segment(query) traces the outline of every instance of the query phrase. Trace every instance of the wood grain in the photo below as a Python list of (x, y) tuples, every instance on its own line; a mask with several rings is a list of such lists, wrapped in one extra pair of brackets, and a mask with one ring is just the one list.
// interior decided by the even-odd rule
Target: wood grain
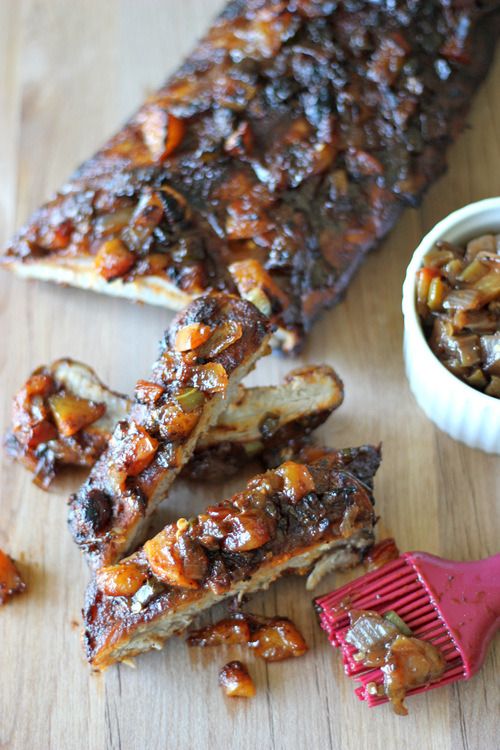
[[(69, 475), (48, 495), (34, 488), (27, 473), (2, 457), (0, 467), (0, 546), (19, 559), (30, 590), (0, 612), (0, 749), (147, 748), (318, 748), (387, 750), (404, 748), (494, 750), (499, 698), (495, 686), (498, 640), (480, 675), (470, 682), (413, 699), (408, 719), (395, 718), (386, 708), (371, 712), (359, 703), (317, 624), (301, 579), (286, 579), (252, 601), (254, 611), (290, 615), (299, 624), (312, 648), (304, 659), (273, 665), (248, 660), (259, 692), (247, 703), (225, 700), (216, 685), (218, 668), (235, 653), (192, 653), (180, 638), (170, 642), (164, 651), (139, 658), (136, 671), (123, 665), (95, 678), (82, 661), (79, 645), (80, 607), (88, 573), (66, 529), (65, 497), (79, 480)], [(417, 407), (405, 381), (401, 351), (401, 287), (406, 263), (423, 233), (451, 210), (470, 201), (500, 193), (500, 62), (500, 57), (474, 101), (469, 128), (450, 151), (448, 174), (433, 187), (420, 210), (407, 213), (382, 249), (371, 256), (351, 286), (347, 299), (317, 325), (300, 360), (267, 359), (250, 379), (254, 382), (273, 382), (298, 363), (325, 361), (334, 365), (345, 380), (347, 398), (342, 408), (321, 431), (326, 442), (341, 446), (383, 440), (385, 460), (375, 485), (381, 532), (394, 533), (402, 549), (421, 549), (462, 560), (498, 551), (499, 459), (465, 448), (438, 432)], [(221, 5), (220, 0), (71, 0), (1, 0), (0, 9), (0, 235), (1, 244), (30, 211), (58, 185), (175, 66)], [(11, 395), (34, 366), (65, 354), (91, 363), (106, 381), (127, 392), (154, 359), (157, 342), (170, 317), (168, 312), (40, 283), (25, 283), (3, 273), (0, 277), (0, 428), (8, 426)], [(178, 484), (165, 511), (166, 518), (187, 514), (230, 491), (236, 484), (206, 488)], [(331, 575), (317, 590), (320, 594), (344, 579)]]

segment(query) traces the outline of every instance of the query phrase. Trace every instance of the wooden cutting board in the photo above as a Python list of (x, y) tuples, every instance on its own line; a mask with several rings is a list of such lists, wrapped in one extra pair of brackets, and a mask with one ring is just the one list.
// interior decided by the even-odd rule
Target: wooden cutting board
[[(252, 610), (290, 616), (301, 628), (311, 648), (306, 657), (277, 665), (247, 659), (257, 685), (257, 696), (249, 702), (225, 700), (216, 684), (219, 667), (238, 652), (189, 653), (182, 639), (175, 639), (161, 652), (139, 657), (135, 671), (123, 665), (94, 677), (82, 659), (79, 643), (80, 609), (88, 572), (66, 529), (65, 499), (81, 478), (69, 475), (48, 494), (34, 488), (26, 472), (2, 456), (0, 471), (0, 546), (18, 558), (30, 591), (0, 611), (0, 748), (22, 750), (55, 748), (188, 749), (205, 747), (370, 750), (403, 748), (493, 750), (498, 705), (495, 687), (495, 649), (491, 650), (482, 673), (471, 682), (411, 699), (409, 718), (395, 717), (387, 707), (370, 711), (354, 697), (352, 683), (343, 676), (339, 662), (316, 623), (302, 579), (286, 579), (252, 600)], [(449, 153), (450, 172), (433, 187), (419, 211), (408, 211), (381, 250), (370, 257), (349, 290), (347, 299), (317, 325), (301, 357), (293, 361), (273, 356), (262, 362), (251, 383), (276, 382), (287, 370), (304, 362), (334, 364), (346, 383), (346, 402), (321, 431), (321, 439), (338, 446), (383, 441), (384, 460), (375, 485), (380, 534), (393, 533), (402, 549), (421, 549), (462, 560), (498, 552), (499, 459), (461, 446), (439, 432), (416, 406), (405, 379), (402, 357), (401, 286), (406, 265), (421, 236), (438, 220), (459, 206), (500, 192), (500, 58), (474, 101), (468, 129)], [(63, 181), (179, 62), (220, 6), (220, 0), (1, 0), (0, 5), (0, 237), (2, 245), (33, 208)], [(107, 383), (128, 392), (154, 359), (158, 340), (171, 317), (166, 311), (0, 274), (0, 428), (4, 432), (9, 420), (11, 396), (33, 367), (65, 354), (90, 363)], [(186, 515), (232, 490), (236, 483), (220, 487), (176, 486), (164, 517)], [(331, 574), (315, 592), (321, 594), (345, 579)]]

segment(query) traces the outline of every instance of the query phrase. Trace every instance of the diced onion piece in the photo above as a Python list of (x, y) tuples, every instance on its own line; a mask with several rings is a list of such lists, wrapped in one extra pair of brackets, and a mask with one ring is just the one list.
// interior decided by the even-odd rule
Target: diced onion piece
[(97, 571), (96, 578), (97, 586), (105, 595), (113, 597), (118, 596), (130, 597), (136, 593), (147, 579), (147, 571), (134, 563), (122, 563), (101, 568)]
[(304, 496), (310, 492), (314, 492), (315, 488), (313, 477), (306, 466), (292, 461), (284, 462), (276, 471), (276, 474), (282, 477), (284, 482), (283, 490), (292, 503), (298, 503)]
[(219, 673), (219, 683), (227, 697), (237, 697), (247, 698), (255, 696), (255, 685), (246, 667), (239, 661), (232, 661), (224, 666)]
[(465, 375), (465, 380), (472, 386), (476, 388), (484, 389), (488, 382), (488, 381), (482, 370), (478, 367), (469, 375)]
[(127, 206), (106, 214), (99, 215), (96, 220), (96, 232), (100, 235), (105, 236), (111, 234), (117, 234), (127, 226), (131, 219), (133, 212), (133, 206)]
[(189, 413), (198, 409), (205, 403), (205, 397), (203, 393), (197, 389), (192, 387), (184, 388), (176, 395), (176, 399), (183, 411)]
[(67, 394), (54, 394), (48, 398), (54, 420), (61, 435), (65, 437), (69, 437), (75, 434), (82, 429), (92, 424), (103, 416), (106, 411), (106, 405), (102, 403), (98, 403)]
[(485, 251), (492, 254), (497, 252), (496, 245), (496, 237), (492, 234), (485, 234), (468, 242), (465, 255), (465, 260), (469, 263), (477, 256), (479, 252), (483, 252)]
[(197, 351), (197, 356), (205, 359), (213, 358), (217, 356), (242, 337), (243, 331), (241, 324), (234, 321), (226, 321), (217, 327), (206, 341), (201, 345)]
[(439, 277), (440, 273), (438, 269), (424, 267), (417, 271), (417, 304), (420, 315), (425, 315), (427, 312), (427, 302), (430, 284), (433, 278)]
[(445, 670), (446, 663), (441, 653), (432, 643), (403, 635), (399, 635), (389, 644), (384, 666), (381, 668), (384, 673), (384, 689), (387, 696), (393, 705), (395, 713), (406, 716), (407, 710), (404, 705), (404, 698), (407, 691), (439, 679)]
[(254, 288), (245, 293), (244, 298), (248, 301), (252, 303), (263, 315), (270, 316), (272, 312), (272, 306), (270, 301), (268, 297), (262, 289), (258, 288)]
[(492, 335), (485, 335), (480, 337), (480, 343), (482, 354), (484, 369), (491, 375), (500, 376), (500, 331), (498, 331)]
[(359, 613), (353, 610), (352, 617), (352, 624), (345, 636), (345, 640), (356, 648), (361, 651), (368, 652), (373, 649), (388, 642), (390, 639), (399, 634), (399, 629), (392, 623), (386, 620), (377, 613), (369, 611), (362, 611)]
[(128, 247), (140, 254), (142, 249), (162, 219), (164, 214), (164, 205), (158, 192), (154, 192), (149, 189), (145, 189), (142, 193), (134, 210), (130, 223), (121, 235), (126, 242)]
[(175, 351), (184, 352), (196, 349), (209, 339), (212, 333), (212, 329), (208, 326), (198, 322), (187, 325), (177, 331), (174, 346)]
[(453, 341), (455, 346), (455, 356), (458, 356), (460, 363), (463, 367), (469, 367), (481, 362), (481, 352), (479, 344), (479, 336), (472, 334), (462, 335), (453, 337)]
[(486, 266), (478, 259), (475, 259), (465, 267), (465, 269), (461, 272), (457, 278), (457, 280), (462, 282), (469, 283), (473, 284), (481, 278), (486, 274), (488, 270)]
[(458, 276), (463, 271), (464, 265), (463, 261), (455, 258), (455, 259), (446, 264), (442, 269), (442, 271), (447, 280), (452, 284), (455, 284)]
[(255, 259), (249, 258), (248, 259), (235, 262), (229, 268), (237, 286), (239, 292), (242, 297), (251, 301), (263, 312), (262, 307), (254, 300), (258, 300), (258, 296), (254, 290), (261, 290), (271, 303), (276, 302), (283, 310), (287, 307), (289, 303), (288, 297), (265, 269), (260, 262)]
[(453, 326), (458, 331), (467, 327), (470, 331), (482, 334), (494, 333), (498, 326), (496, 317), (486, 309), (482, 309), (475, 311), (463, 311), (457, 310), (453, 317)]
[(448, 248), (435, 247), (426, 253), (423, 259), (424, 266), (429, 268), (438, 269), (445, 265), (456, 258), (455, 254)]
[(427, 304), (430, 310), (434, 311), (441, 310), (443, 302), (449, 290), (449, 288), (440, 277), (435, 277), (430, 282), (427, 300)]
[(390, 610), (384, 614), (384, 619), (388, 620), (392, 624), (396, 626), (400, 632), (404, 635), (411, 636), (412, 632), (411, 630), (404, 621), (394, 610)]
[(500, 398), (500, 377), (494, 375), (491, 379), (489, 384), (485, 389), (485, 393), (491, 396), (495, 397)]
[(500, 299), (500, 271), (491, 271), (473, 284), (475, 289), (480, 292), (483, 304), (487, 304), (492, 301)]
[(131, 269), (135, 262), (135, 256), (120, 239), (116, 238), (104, 241), (101, 245), (95, 257), (95, 265), (98, 272), (102, 276), (108, 281), (124, 276)]
[(476, 309), (482, 305), (482, 297), (480, 292), (475, 289), (452, 289), (446, 297), (442, 305), (442, 307), (446, 309), (463, 310), (469, 310)]
[(131, 611), (135, 613), (140, 612), (144, 607), (164, 590), (164, 586), (158, 579), (151, 577), (142, 585), (132, 597), (131, 606)]

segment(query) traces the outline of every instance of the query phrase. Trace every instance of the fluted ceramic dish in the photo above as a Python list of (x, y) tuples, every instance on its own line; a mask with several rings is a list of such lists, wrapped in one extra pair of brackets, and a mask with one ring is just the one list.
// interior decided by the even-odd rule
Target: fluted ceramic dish
[(436, 225), (423, 239), (415, 251), (408, 268), (403, 286), (404, 352), (406, 372), (411, 389), (419, 405), (434, 423), (453, 438), (473, 447), (492, 453), (500, 453), (500, 399), (485, 394), (468, 385), (449, 372), (432, 351), (427, 343), (416, 307), (416, 273), (422, 265), (422, 260), (426, 253), (433, 248), (437, 241), (444, 240), (462, 245), (484, 233), (500, 233), (500, 196), (470, 204), (450, 214)]

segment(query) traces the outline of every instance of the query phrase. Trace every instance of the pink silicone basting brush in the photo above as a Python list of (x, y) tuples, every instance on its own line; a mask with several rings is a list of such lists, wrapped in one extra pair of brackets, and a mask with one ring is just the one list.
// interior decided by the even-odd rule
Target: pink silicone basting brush
[(327, 633), (332, 645), (341, 648), (345, 671), (361, 683), (355, 691), (360, 699), (372, 706), (387, 702), (387, 696), (377, 694), (376, 687), (382, 685), (384, 675), (380, 668), (368, 668), (353, 658), (357, 650), (344, 639), (350, 626), (347, 609), (372, 610), (382, 614), (392, 610), (407, 624), (416, 638), (431, 642), (441, 651), (446, 663), (445, 672), (438, 681), (407, 691), (410, 695), (472, 677), (482, 665), (490, 641), (500, 626), (500, 553), (484, 560), (461, 563), (446, 560), (422, 552), (410, 552), (332, 592), (315, 600), (321, 626)]

